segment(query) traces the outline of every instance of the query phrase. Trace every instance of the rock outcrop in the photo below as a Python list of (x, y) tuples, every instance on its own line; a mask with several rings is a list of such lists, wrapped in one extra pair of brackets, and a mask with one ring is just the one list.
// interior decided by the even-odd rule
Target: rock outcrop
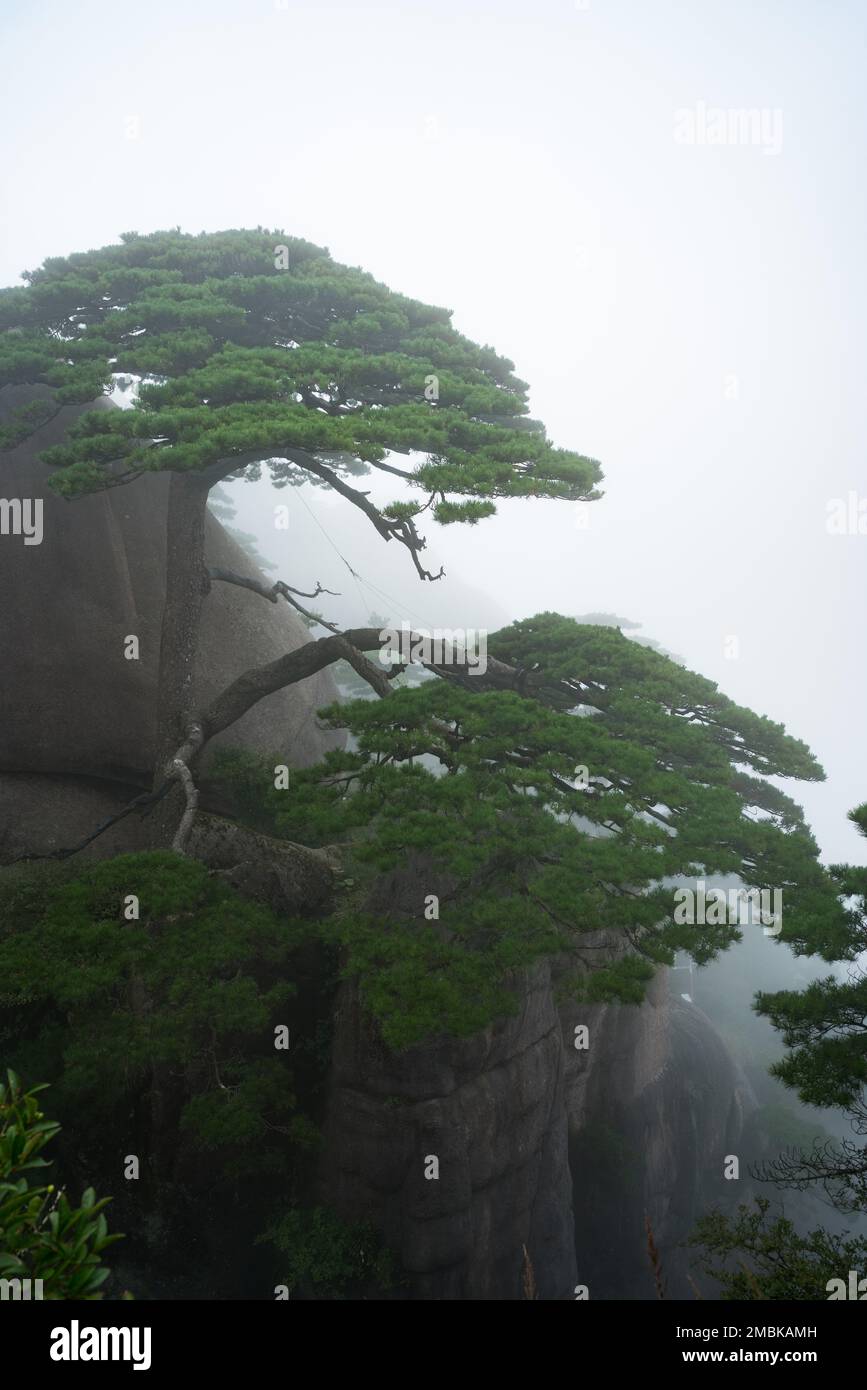
[[(152, 474), (127, 485), (69, 502), (47, 487), (51, 471), (36, 455), (61, 440), (79, 408), (68, 406), (19, 448), (0, 455), (0, 497), (43, 500), (42, 544), (25, 545), (22, 536), (0, 535), (0, 647), (5, 669), (0, 691), (0, 854), (4, 859), (22, 850), (43, 852), (76, 841), (149, 783), (154, 756), (154, 712), (164, 580), (166, 475)], [(204, 606), (196, 693), (203, 704), (249, 667), (266, 663), (310, 640), (306, 627), (285, 603), (274, 606), (246, 589), (215, 582)], [(242, 746), (299, 766), (308, 765), (342, 742), (341, 734), (319, 729), (315, 711), (338, 697), (331, 676), (326, 671), (301, 684), (266, 697), (208, 746), (202, 768), (218, 747)], [(247, 555), (209, 514), (207, 526), (207, 561), (248, 577), (262, 579)], [(0, 416), (43, 393), (40, 388), (5, 387), (0, 392)], [(138, 637), (140, 659), (125, 659), (125, 638)], [(122, 841), (129, 849), (137, 827), (125, 821)], [(99, 852), (116, 853), (117, 837), (107, 836)], [(116, 409), (105, 397), (96, 408)]]

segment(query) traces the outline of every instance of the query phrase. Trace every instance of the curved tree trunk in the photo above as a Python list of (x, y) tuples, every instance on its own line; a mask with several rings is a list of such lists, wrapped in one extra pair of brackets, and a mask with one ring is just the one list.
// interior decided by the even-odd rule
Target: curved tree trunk
[[(186, 720), (194, 714), (194, 677), (202, 607), (209, 585), (204, 556), (206, 510), (210, 484), (196, 473), (172, 473), (170, 482), (166, 528), (166, 593), (161, 632), (156, 719), (156, 753), (153, 781), (154, 790), (165, 780), (166, 765), (184, 739)], [(159, 803), (149, 818), (155, 843), (170, 845), (184, 809), (183, 789), (178, 785)]]

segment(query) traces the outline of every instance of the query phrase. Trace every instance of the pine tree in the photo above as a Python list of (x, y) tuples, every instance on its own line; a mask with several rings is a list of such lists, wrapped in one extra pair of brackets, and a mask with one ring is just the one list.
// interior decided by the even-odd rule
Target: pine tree
[[(326, 633), (263, 667), (243, 672), (204, 709), (192, 708), (189, 680), (208, 583), (235, 582), (309, 613), (285, 579), (269, 586), (203, 566), (203, 519), (210, 489), (229, 476), (257, 477), (265, 465), (278, 485), (315, 479), (361, 510), (381, 537), (405, 546), (420, 577), (429, 580), (417, 518), (473, 524), (492, 513), (498, 498), (595, 499), (601, 470), (594, 460), (554, 447), (527, 413), (526, 389), (507, 360), (457, 334), (447, 313), (399, 295), (307, 243), (262, 230), (192, 236), (175, 232), (124, 236), (119, 245), (48, 262), (0, 297), (0, 380), (47, 385), (52, 400), (28, 405), (6, 424), (7, 448), (68, 401), (86, 402), (122, 372), (144, 378), (133, 410), (83, 412), (65, 442), (43, 453), (65, 497), (130, 483), (152, 470), (171, 473), (158, 721), (163, 736), (148, 809), (177, 783), (166, 842), (184, 854), (197, 816), (196, 760), (209, 741), (267, 695), (343, 659), (379, 698), (340, 707), (329, 716), (358, 740), (358, 751), (291, 780), (291, 797), (275, 791), (272, 774), (246, 798), (278, 833), (308, 845), (330, 836), (378, 871), (416, 856), (450, 877), (452, 910), (433, 932), (373, 920), (358, 884), (334, 926), (390, 1041), (401, 1046), (434, 1030), (471, 1031), (507, 1007), (510, 972), (543, 954), (574, 958), (566, 986), (602, 998), (638, 999), (653, 969), (682, 948), (704, 961), (739, 935), (732, 923), (695, 928), (673, 920), (672, 878), (736, 872), (748, 886), (785, 891), (787, 938), (808, 935), (815, 919), (833, 936), (837, 910), (799, 807), (766, 778), (824, 776), (806, 747), (664, 655), (609, 628), (544, 613), (496, 634), (484, 673), (454, 650), (422, 664), (436, 679), (409, 690), (394, 687), (405, 666), (369, 660), (381, 643), (378, 627), (341, 631), (324, 619)], [(366, 468), (394, 474), (424, 498), (379, 509), (348, 480)], [(621, 955), (587, 941), (594, 932), (627, 944)]]
[[(161, 637), (155, 787), (162, 783), (190, 729), (192, 672), (208, 578), (204, 562), (204, 517), (210, 487), (231, 476), (258, 477), (264, 465), (280, 484), (314, 479), (362, 510), (380, 537), (405, 546), (421, 579), (433, 579), (420, 560), (425, 544), (416, 520), (428, 508), (438, 523), (475, 522), (493, 513), (498, 497), (594, 499), (601, 472), (596, 461), (551, 445), (541, 424), (528, 418), (527, 386), (514, 375), (513, 364), (488, 347), (479, 347), (453, 329), (450, 313), (391, 291), (362, 270), (335, 263), (326, 250), (276, 231), (261, 229), (190, 236), (179, 231), (123, 235), (120, 244), (48, 261), (25, 277), (26, 285), (0, 291), (0, 383), (41, 384), (53, 393), (15, 411), (3, 430), (0, 447), (12, 447), (69, 402), (88, 403), (122, 373), (145, 378), (133, 410), (84, 413), (71, 428), (68, 441), (41, 455), (56, 471), (51, 484), (67, 497), (128, 483), (153, 470), (170, 472), (166, 598)], [(382, 510), (347, 479), (371, 468), (394, 475), (423, 494), (418, 504), (400, 500)]]

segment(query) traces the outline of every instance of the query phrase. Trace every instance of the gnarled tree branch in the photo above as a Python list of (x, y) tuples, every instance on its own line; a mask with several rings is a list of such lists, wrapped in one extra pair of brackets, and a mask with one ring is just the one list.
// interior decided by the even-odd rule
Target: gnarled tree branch
[[(390, 680), (404, 668), (400, 665), (381, 669), (364, 654), (381, 646), (380, 628), (351, 629), (316, 639), (264, 666), (250, 669), (224, 689), (198, 719), (189, 717), (185, 721), (186, 738), (165, 765), (165, 780), (152, 792), (136, 798), (77, 845), (42, 855), (18, 855), (10, 863), (25, 859), (67, 858), (83, 849), (107, 829), (133, 811), (145, 813), (167, 794), (174, 781), (181, 781), (187, 795), (187, 806), (172, 847), (184, 853), (196, 816), (197, 798), (193, 799), (191, 766), (210, 739), (236, 722), (262, 698), (311, 676), (342, 658), (383, 698), (391, 693)], [(451, 648), (452, 663), (438, 665), (423, 663), (433, 673), (476, 690), (514, 690), (520, 687), (523, 693), (547, 697), (564, 708), (577, 702), (574, 682), (552, 681), (536, 671), (528, 672), (489, 657), (483, 675), (470, 665), (466, 655), (460, 648)], [(408, 633), (410, 644), (418, 640), (421, 634)]]

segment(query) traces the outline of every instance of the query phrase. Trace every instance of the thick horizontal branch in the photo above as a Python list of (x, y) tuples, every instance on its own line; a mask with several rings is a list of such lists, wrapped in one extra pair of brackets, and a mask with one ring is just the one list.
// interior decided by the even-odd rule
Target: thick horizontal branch
[[(382, 646), (381, 629), (373, 627), (352, 629), (315, 640), (267, 665), (247, 671), (220, 694), (201, 717), (206, 740), (228, 727), (260, 700), (280, 689), (308, 678), (341, 658), (349, 660), (354, 667), (380, 694), (388, 693), (388, 674), (382, 669), (383, 684), (379, 680), (379, 669), (365, 657), (361, 665), (357, 657)], [(572, 694), (564, 683), (547, 681), (536, 672), (515, 668), (489, 657), (486, 671), (481, 674), (462, 649), (453, 646), (449, 651), (450, 660), (442, 664), (422, 663), (433, 673), (476, 690), (516, 690), (527, 693), (549, 687), (567, 700)], [(408, 637), (410, 644), (423, 640), (423, 634), (409, 632)], [(356, 657), (348, 655), (354, 648)]]
[[(379, 630), (370, 628), (342, 634), (335, 633), (310, 642), (266, 665), (248, 670), (222, 692), (202, 715), (202, 723), (207, 740), (234, 723), (254, 705), (267, 696), (283, 688), (309, 678), (339, 659), (347, 659), (347, 650), (351, 646), (361, 654), (380, 645)], [(355, 641), (355, 632), (363, 633), (363, 642)]]

